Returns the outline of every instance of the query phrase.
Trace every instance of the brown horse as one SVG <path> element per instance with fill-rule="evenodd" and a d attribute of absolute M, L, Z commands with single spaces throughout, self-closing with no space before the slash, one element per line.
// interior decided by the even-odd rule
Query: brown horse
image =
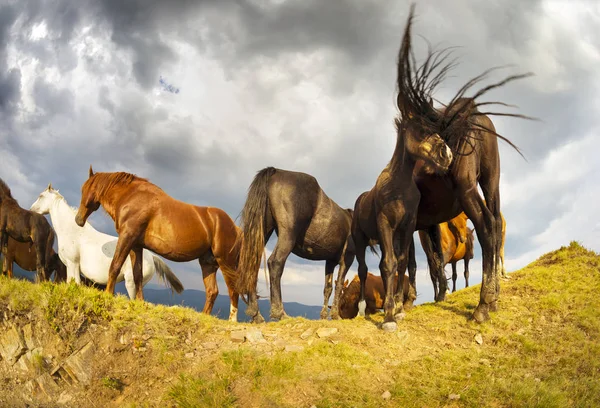
<path fill-rule="evenodd" d="M 7 256 L 6 261 L 7 269 L 2 272 L 12 279 L 13 275 L 13 261 L 22 269 L 28 271 L 36 271 L 37 265 L 36 252 L 32 251 L 31 244 L 19 242 L 9 237 L 8 242 Z M 57 253 L 50 246 L 47 273 L 43 280 L 49 280 L 52 273 L 55 272 L 54 280 L 56 283 L 66 281 L 66 267 L 59 258 Z"/>
<path fill-rule="evenodd" d="M 341 318 L 346 319 L 350 319 L 356 317 L 358 313 L 358 304 L 360 296 L 360 280 L 357 274 L 354 278 L 348 285 L 348 281 L 345 282 L 340 301 L 340 308 L 339 313 Z M 368 272 L 365 287 L 366 314 L 372 314 L 383 308 L 385 293 L 383 282 L 380 276 L 376 276 Z M 410 285 L 408 277 L 403 274 L 403 284 L 402 286 L 405 298 L 409 296 Z M 398 274 L 396 274 L 394 280 L 394 285 L 398 285 Z"/>
<path fill-rule="evenodd" d="M 456 281 L 457 277 L 456 264 L 459 260 L 464 260 L 465 266 L 464 274 L 467 288 L 469 286 L 468 281 L 469 273 L 468 266 L 469 262 L 473 257 L 473 231 L 467 227 L 467 218 L 465 214 L 461 213 L 456 217 L 449 221 L 440 224 L 440 230 L 443 259 L 443 267 L 449 263 L 452 265 L 453 293 L 456 289 Z M 438 277 L 434 271 L 430 269 L 430 275 L 434 289 L 434 300 L 438 295 Z M 425 231 L 419 231 L 419 235 L 423 249 L 430 245 Z M 432 250 L 428 248 L 424 251 L 429 254 Z"/>
<path fill-rule="evenodd" d="M 44 216 L 27 210 L 20 207 L 18 203 L 12 196 L 10 189 L 2 179 L 0 179 L 0 246 L 4 260 L 4 264 L 2 270 L 8 270 L 8 241 L 9 237 L 19 242 L 31 244 L 35 251 L 35 260 L 36 264 L 35 269 L 37 273 L 37 280 L 45 280 L 49 276 L 48 269 L 48 262 L 50 259 L 51 251 L 54 241 L 54 234 L 50 225 Z"/>
<path fill-rule="evenodd" d="M 354 259 L 354 244 L 350 236 L 350 229 L 352 221 L 352 210 L 342 208 L 327 196 L 315 178 L 308 174 L 267 167 L 258 172 L 248 190 L 247 200 L 241 213 L 241 222 L 243 233 L 243 243 L 240 253 L 238 289 L 242 294 L 248 294 L 249 302 L 246 312 L 255 323 L 265 321 L 258 310 L 256 287 L 261 255 L 265 245 L 274 231 L 278 237 L 277 243 L 268 261 L 271 289 L 271 319 L 278 320 L 286 316 L 281 297 L 281 278 L 286 261 L 291 252 L 302 258 L 313 260 L 325 260 L 325 275 L 324 302 L 320 318 L 327 318 L 329 298 L 332 292 L 333 271 L 339 265 L 338 275 L 331 315 L 333 319 L 338 318 L 338 304 L 344 278 Z"/>
<path fill-rule="evenodd" d="M 399 61 L 399 105 L 412 114 L 413 120 L 421 123 L 429 129 L 438 131 L 451 148 L 455 158 L 449 170 L 444 173 L 434 173 L 424 164 L 416 167 L 413 177 L 420 193 L 416 230 L 426 230 L 432 251 L 427 255 L 429 266 L 439 277 L 440 289 L 436 301 L 444 300 L 447 285 L 442 265 L 443 258 L 440 237 L 439 224 L 449 220 L 464 211 L 473 224 L 482 247 L 483 276 L 479 303 L 472 316 L 478 323 L 489 319 L 489 310 L 496 310 L 499 291 L 499 281 L 498 277 L 502 227 L 499 189 L 500 163 L 497 138 L 501 138 L 518 150 L 510 141 L 497 133 L 488 115 L 497 115 L 528 118 L 522 115 L 509 113 L 481 112 L 478 108 L 485 105 L 497 104 L 508 106 L 499 102 L 475 102 L 484 94 L 509 82 L 530 76 L 532 74 L 514 75 L 476 91 L 472 97 L 463 97 L 467 92 L 488 76 L 489 70 L 467 82 L 443 109 L 433 108 L 431 90 L 443 80 L 446 73 L 455 65 L 454 61 L 445 64 L 450 51 L 430 52 L 421 67 L 414 68 L 415 57 L 412 51 L 410 30 L 414 9 L 412 5 L 402 43 Z M 484 197 L 479 194 L 477 186 L 481 187 Z M 437 75 L 429 76 L 436 69 Z"/>
<path fill-rule="evenodd" d="M 396 119 L 397 141 L 391 161 L 379 176 L 374 187 L 369 191 L 360 195 L 356 201 L 352 226 L 352 237 L 355 243 L 358 263 L 358 273 L 361 283 L 361 299 L 359 303 L 359 315 L 364 316 L 367 267 L 365 260 L 365 251 L 370 241 L 378 241 L 382 254 L 379 266 L 386 293 L 384 306 L 385 314 L 383 328 L 387 330 L 395 330 L 397 326 L 395 320 L 403 317 L 403 304 L 405 300 L 401 287 L 394 286 L 393 281 L 396 272 L 403 277 L 408 264 L 410 252 L 414 249 L 413 236 L 417 222 L 417 215 L 421 194 L 412 175 L 418 162 L 424 163 L 429 172 L 435 174 L 447 172 L 453 157 L 451 151 L 432 124 L 417 116 L 410 105 L 403 102 L 403 95 L 399 92 L 397 99 L 400 117 Z M 429 72 L 425 64 L 411 81 L 420 82 Z M 397 83 L 401 90 L 404 71 L 401 57 L 399 59 Z M 400 50 L 400 57 L 405 53 L 406 39 Z"/>
<path fill-rule="evenodd" d="M 114 221 L 119 236 L 110 269 L 106 292 L 114 293 L 115 281 L 127 256 L 131 253 L 134 279 L 137 293 L 136 298 L 143 299 L 142 284 L 142 250 L 146 248 L 169 260 L 177 262 L 185 262 L 198 259 L 201 267 L 206 291 L 206 300 L 203 312 L 210 315 L 218 293 L 216 278 L 216 272 L 220 267 L 229 290 L 231 306 L 229 320 L 237 321 L 238 294 L 235 290 L 236 271 L 239 252 L 236 242 L 239 230 L 233 221 L 223 210 L 213 207 L 201 207 L 179 201 L 169 196 L 161 189 L 147 180 L 126 172 L 104 173 L 94 173 L 90 165 L 89 177 L 82 186 L 82 198 L 75 220 L 79 226 L 83 226 L 90 214 L 98 209 L 100 204 Z"/>

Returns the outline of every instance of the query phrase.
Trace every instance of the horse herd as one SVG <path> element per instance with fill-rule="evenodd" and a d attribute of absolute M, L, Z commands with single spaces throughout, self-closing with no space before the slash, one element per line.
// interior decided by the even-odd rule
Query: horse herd
<path fill-rule="evenodd" d="M 454 65 L 449 49 L 429 51 L 422 65 L 415 66 L 411 32 L 414 9 L 412 5 L 400 48 L 397 69 L 397 93 L 396 145 L 390 162 L 380 174 L 372 188 L 358 197 L 352 210 L 342 208 L 327 196 L 314 177 L 307 174 L 268 167 L 258 172 L 250 186 L 238 227 L 229 215 L 219 208 L 197 206 L 176 200 L 147 180 L 126 172 L 105 173 L 89 170 L 88 179 L 82 184 L 80 205 L 76 210 L 49 184 L 28 211 L 20 207 L 4 182 L 0 180 L 0 239 L 5 271 L 11 276 L 13 260 L 27 270 L 36 270 L 39 279 L 48 279 L 55 270 L 55 281 L 70 280 L 81 283 L 81 275 L 113 294 L 116 282 L 124 280 L 130 298 L 143 299 L 143 285 L 157 272 L 173 290 L 180 292 L 184 287 L 157 254 L 174 262 L 199 261 L 206 290 L 205 314 L 211 312 L 218 293 L 216 271 L 221 268 L 231 300 L 230 320 L 236 321 L 239 294 L 248 305 L 246 312 L 255 323 L 265 321 L 258 310 L 257 279 L 265 245 L 274 231 L 278 240 L 267 262 L 270 281 L 271 318 L 275 320 L 286 317 L 281 297 L 281 278 L 290 252 L 308 260 L 325 260 L 325 282 L 322 318 L 349 318 L 384 308 L 384 330 L 394 330 L 416 298 L 416 266 L 413 233 L 417 231 L 427 259 L 436 301 L 443 301 L 448 290 L 444 266 L 452 263 L 453 290 L 456 290 L 456 262 L 464 258 L 466 287 L 468 283 L 468 261 L 473 258 L 474 232 L 467 227 L 467 218 L 472 221 L 482 249 L 483 276 L 479 303 L 473 314 L 475 321 L 484 322 L 497 307 L 500 274 L 504 274 L 504 245 L 505 223 L 500 211 L 499 183 L 500 165 L 497 139 L 501 138 L 518 150 L 512 143 L 495 131 L 489 115 L 524 116 L 510 113 L 480 112 L 479 107 L 501 102 L 477 102 L 488 91 L 529 75 L 514 75 L 482 88 L 468 98 L 463 95 L 487 76 L 489 70 L 467 82 L 448 103 L 437 109 L 433 104 L 433 92 Z M 86 221 L 101 205 L 115 223 L 118 238 L 98 232 Z M 380 279 L 368 273 L 365 261 L 366 247 L 374 251 L 377 244 L 381 250 Z M 358 276 L 349 284 L 344 279 L 355 257 L 358 262 Z M 333 288 L 333 271 L 339 265 L 332 307 L 328 307 Z M 55 234 L 58 238 L 58 255 L 52 250 Z M 53 229 L 43 215 L 50 214 Z"/>

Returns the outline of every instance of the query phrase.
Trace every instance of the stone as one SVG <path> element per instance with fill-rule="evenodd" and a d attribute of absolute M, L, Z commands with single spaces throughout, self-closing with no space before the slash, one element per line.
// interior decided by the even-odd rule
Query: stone
<path fill-rule="evenodd" d="M 35 379 L 36 383 L 44 394 L 49 398 L 53 400 L 55 396 L 59 393 L 60 389 L 51 376 L 47 373 L 43 373 Z"/>
<path fill-rule="evenodd" d="M 303 346 L 295 345 L 286 345 L 285 347 L 285 351 L 288 352 L 300 352 L 304 350 L 304 348 Z"/>
<path fill-rule="evenodd" d="M 477 333 L 474 337 L 474 340 L 477 344 L 482 345 L 483 343 L 483 339 L 481 333 Z"/>
<path fill-rule="evenodd" d="M 21 356 L 26 353 L 27 349 L 26 343 L 20 330 L 13 326 L 5 332 L 0 338 L 0 354 L 3 360 L 9 362 L 9 364 L 14 365 Z"/>
<path fill-rule="evenodd" d="M 394 320 L 393 322 L 386 322 L 382 324 L 382 330 L 386 332 L 395 332 L 397 329 L 397 324 Z"/>
<path fill-rule="evenodd" d="M 319 338 L 324 338 L 329 337 L 334 334 L 338 332 L 338 329 L 336 328 L 319 328 L 316 333 Z"/>
<path fill-rule="evenodd" d="M 209 350 L 216 349 L 218 348 L 218 344 L 214 342 L 203 342 L 205 343 L 201 343 L 202 348 L 205 349 Z"/>
<path fill-rule="evenodd" d="M 243 343 L 245 340 L 245 333 L 242 331 L 232 331 L 230 337 L 231 341 L 235 343 Z"/>
<path fill-rule="evenodd" d="M 389 400 L 391 398 L 391 394 L 390 391 L 386 390 L 383 394 L 382 392 L 381 398 L 385 400 Z"/>
<path fill-rule="evenodd" d="M 315 329 L 309 328 L 303 332 L 300 336 L 301 339 L 304 340 L 308 339 L 309 337 L 313 335 Z"/>
<path fill-rule="evenodd" d="M 34 337 L 32 325 L 28 324 L 23 327 L 23 336 L 25 343 L 26 347 L 30 350 L 32 350 L 36 348 L 41 346 L 40 342 Z"/>
<path fill-rule="evenodd" d="M 266 343 L 266 341 L 263 336 L 262 332 L 259 330 L 248 330 L 245 334 L 245 336 L 246 340 L 250 343 L 256 344 L 257 343 Z"/>
<path fill-rule="evenodd" d="M 44 367 L 39 367 L 39 363 L 34 363 L 34 358 L 40 358 L 36 356 L 42 354 L 42 348 L 36 348 L 36 349 L 28 351 L 15 363 L 14 367 L 19 370 L 23 372 L 36 372 Z M 47 363 L 44 361 L 43 366 Z"/>
<path fill-rule="evenodd" d="M 194 358 L 194 352 L 189 352 L 185 354 L 185 358 L 192 359 L 190 358 Z"/>
<path fill-rule="evenodd" d="M 56 402 L 60 405 L 66 405 L 72 402 L 73 400 L 73 396 L 69 394 L 65 391 L 66 392 L 61 393 L 59 397 Z"/>
<path fill-rule="evenodd" d="M 91 369 L 91 362 L 95 349 L 93 342 L 89 342 L 79 350 L 68 357 L 63 364 L 62 367 L 74 381 L 85 384 L 89 384 L 92 378 Z"/>
<path fill-rule="evenodd" d="M 460 398 L 460 394 L 449 394 L 448 399 L 451 400 L 459 400 Z"/>

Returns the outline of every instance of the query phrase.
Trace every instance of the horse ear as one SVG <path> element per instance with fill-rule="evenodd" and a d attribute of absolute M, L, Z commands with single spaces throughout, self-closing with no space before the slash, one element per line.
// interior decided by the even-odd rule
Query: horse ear
<path fill-rule="evenodd" d="M 51 183 L 49 183 L 47 189 L 48 191 L 52 190 L 52 186 Z"/>
<path fill-rule="evenodd" d="M 94 174 L 92 167 L 92 165 L 90 165 L 89 172 L 89 178 L 91 178 Z"/>

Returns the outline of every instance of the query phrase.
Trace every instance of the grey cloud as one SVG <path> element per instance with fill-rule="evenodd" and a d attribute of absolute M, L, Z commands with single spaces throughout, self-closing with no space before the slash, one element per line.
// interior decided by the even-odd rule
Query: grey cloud
<path fill-rule="evenodd" d="M 46 115 L 51 116 L 72 114 L 74 110 L 74 99 L 73 95 L 69 89 L 59 89 L 54 85 L 45 81 L 41 78 L 39 78 L 34 82 L 33 93 L 37 107 L 45 111 Z"/>

